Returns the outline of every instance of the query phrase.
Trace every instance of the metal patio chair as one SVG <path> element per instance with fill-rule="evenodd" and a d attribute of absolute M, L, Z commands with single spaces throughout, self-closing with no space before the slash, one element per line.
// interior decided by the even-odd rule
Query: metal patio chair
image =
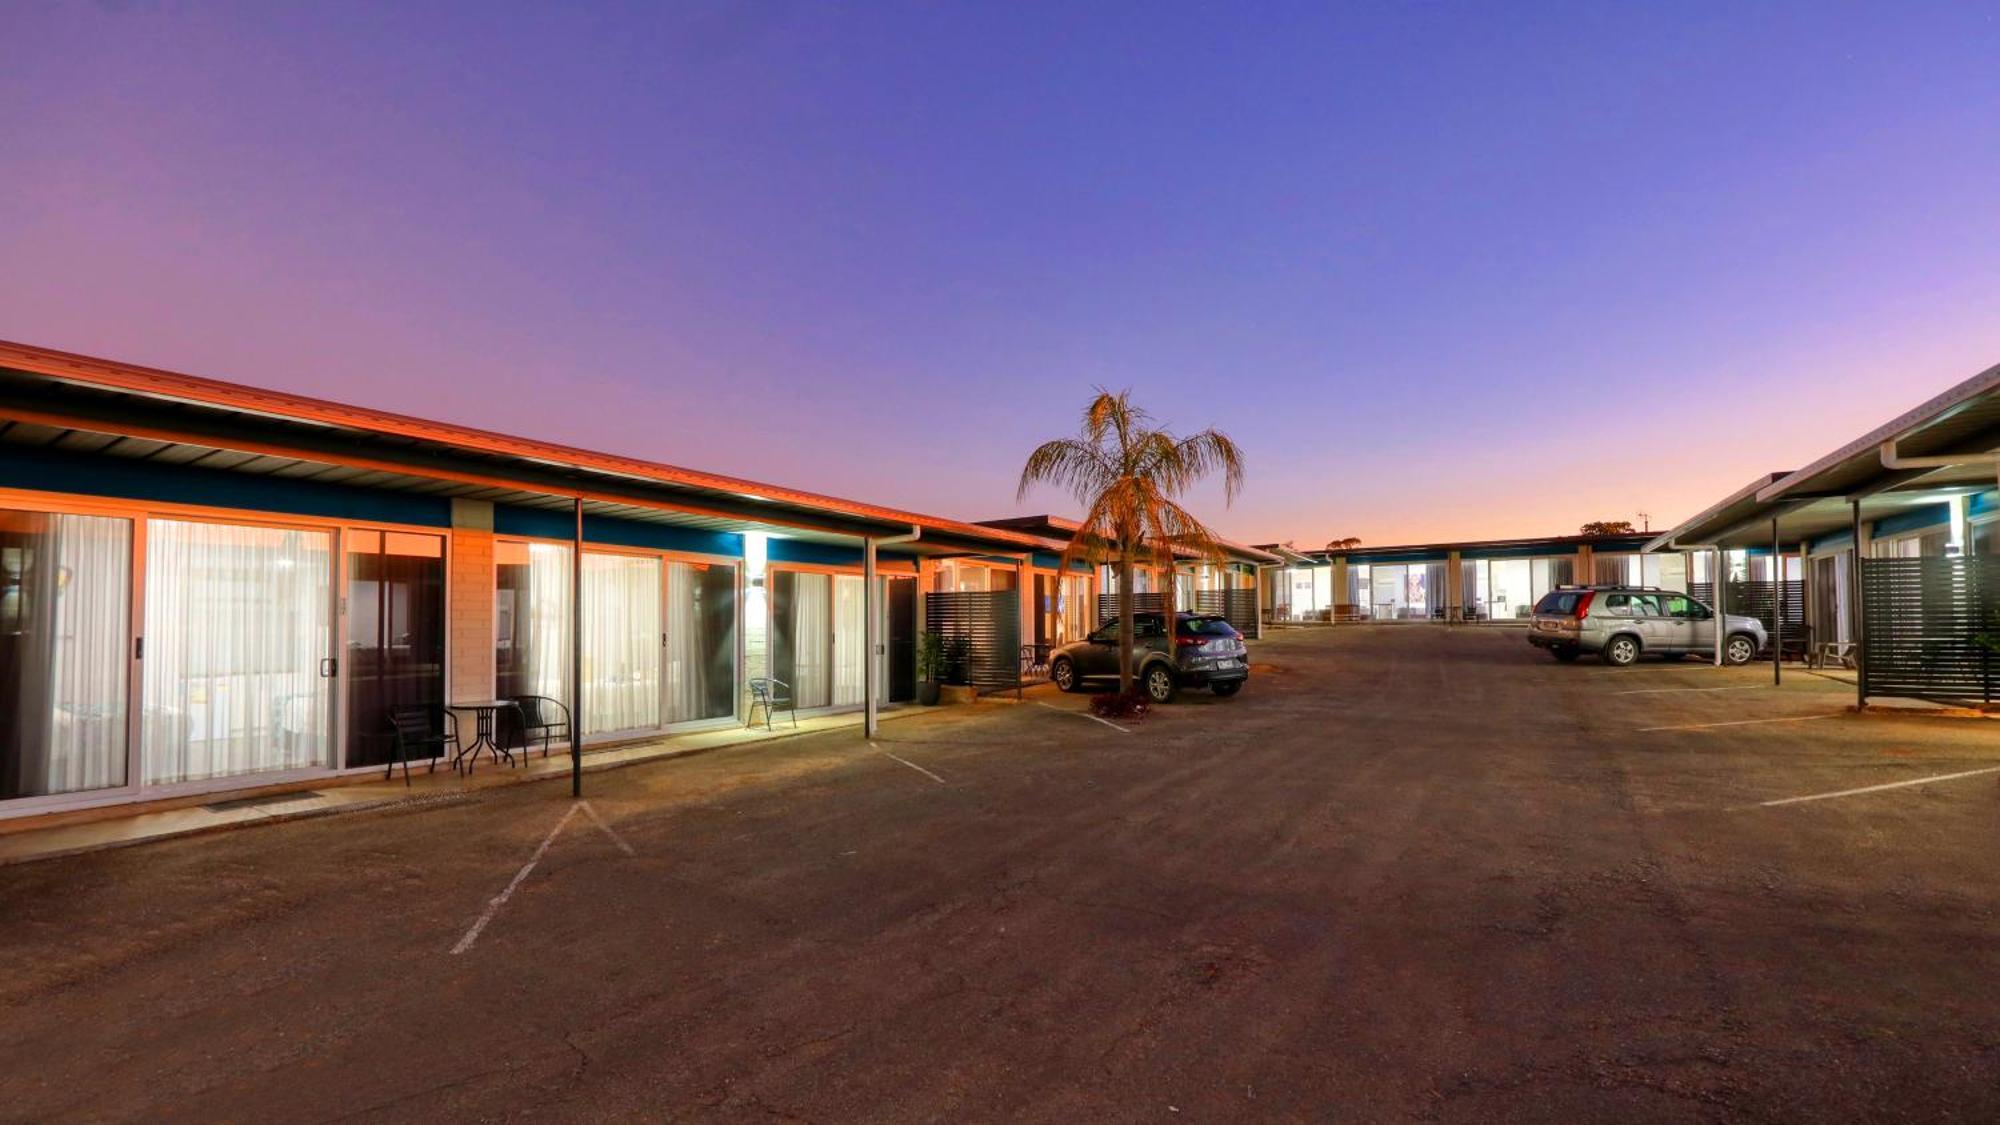
<path fill-rule="evenodd" d="M 795 701 L 790 685 L 774 678 L 760 677 L 749 680 L 753 701 L 746 720 L 746 726 L 754 726 L 756 713 L 760 706 L 764 710 L 767 730 L 774 730 L 773 719 L 776 710 L 785 710 L 791 715 L 791 726 L 797 726 Z"/>
<path fill-rule="evenodd" d="M 571 736 L 571 712 L 565 704 L 551 697 L 534 695 L 508 697 L 517 706 L 522 756 L 525 761 L 530 744 L 539 739 L 544 757 L 548 756 L 551 742 L 558 738 L 566 740 Z"/>
<path fill-rule="evenodd" d="M 402 763 L 406 786 L 410 785 L 409 763 L 412 757 L 428 758 L 430 772 L 434 773 L 438 762 L 448 748 L 456 752 L 459 745 L 456 714 L 441 706 L 392 708 L 389 715 L 393 747 L 392 756 L 385 771 L 385 780 L 392 779 L 397 763 Z"/>

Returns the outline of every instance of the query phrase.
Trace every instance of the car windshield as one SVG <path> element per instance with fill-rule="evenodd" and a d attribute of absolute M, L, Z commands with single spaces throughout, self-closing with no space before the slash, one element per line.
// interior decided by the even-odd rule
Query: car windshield
<path fill-rule="evenodd" d="M 1221 617 L 1196 616 L 1182 618 L 1179 623 L 1179 631 L 1181 635 L 1189 635 L 1226 638 L 1240 636 L 1237 630 Z"/>

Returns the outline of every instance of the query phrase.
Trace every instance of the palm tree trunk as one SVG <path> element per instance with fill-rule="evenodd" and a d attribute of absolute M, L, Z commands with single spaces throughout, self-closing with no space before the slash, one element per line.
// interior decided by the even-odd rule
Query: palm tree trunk
<path fill-rule="evenodd" d="M 1133 690 L 1133 653 L 1135 642 L 1135 631 L 1133 593 L 1133 560 L 1131 550 L 1121 550 L 1119 561 L 1119 690 L 1121 695 L 1129 695 Z"/>

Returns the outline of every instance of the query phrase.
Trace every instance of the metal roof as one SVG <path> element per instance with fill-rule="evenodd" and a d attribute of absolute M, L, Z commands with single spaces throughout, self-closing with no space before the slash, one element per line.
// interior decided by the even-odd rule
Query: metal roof
<path fill-rule="evenodd" d="M 1082 527 L 1080 521 L 1049 514 L 976 521 L 982 526 L 1017 531 L 1048 538 L 1065 546 Z M 1269 565 L 1283 561 L 1279 556 L 1265 549 L 1251 546 L 1218 537 L 1217 541 L 1232 560 Z M 1195 552 L 1180 548 L 1176 553 L 1179 557 L 1190 558 L 1196 557 Z"/>
<path fill-rule="evenodd" d="M 1647 542 L 1644 532 L 1625 535 L 1576 535 L 1357 547 L 1340 550 L 1323 549 L 1293 553 L 1321 564 L 1337 557 L 1361 561 L 1376 558 L 1417 554 L 1440 554 L 1493 551 L 1548 549 L 1552 551 L 1573 550 L 1582 546 L 1608 550 L 1638 550 Z"/>
<path fill-rule="evenodd" d="M 920 541 L 898 548 L 927 554 L 1060 549 L 1063 544 L 1030 534 L 856 502 L 793 489 L 225 382 L 0 341 L 0 441 L 158 462 L 551 509 L 566 509 L 580 497 L 592 513 L 713 530 L 760 530 L 799 538 L 842 541 L 923 531 Z"/>
<path fill-rule="evenodd" d="M 1981 455 L 2000 451 L 2000 365 L 1995 365 L 1795 471 L 1762 477 L 1648 543 L 1648 550 L 1720 546 L 1725 548 L 1770 547 L 1775 539 L 1784 549 L 1851 530 L 1857 501 L 1863 522 L 1872 522 L 1944 503 L 1951 497 L 1986 491 L 1996 487 L 1996 468 L 1990 461 L 1938 468 L 1890 469 L 1883 460 L 1884 445 L 1893 441 L 1902 457 Z"/>

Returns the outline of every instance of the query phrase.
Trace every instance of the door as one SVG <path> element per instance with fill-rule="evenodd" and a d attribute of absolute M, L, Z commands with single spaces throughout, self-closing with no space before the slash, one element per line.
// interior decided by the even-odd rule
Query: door
<path fill-rule="evenodd" d="M 336 669 L 331 531 L 155 518 L 146 524 L 141 740 L 142 778 L 147 785 L 202 781 L 273 772 L 327 768 L 333 765 L 333 686 Z"/>
<path fill-rule="evenodd" d="M 355 529 L 345 533 L 345 641 L 342 661 L 346 684 L 345 762 L 349 767 L 386 764 L 394 756 L 389 714 L 399 708 L 441 708 L 444 702 L 445 615 L 445 565 L 442 536 Z"/>
<path fill-rule="evenodd" d="M 886 648 L 888 698 L 892 703 L 914 700 L 916 693 L 915 659 L 917 635 L 916 591 L 917 581 L 913 578 L 892 578 L 885 580 L 886 627 L 884 631 Z"/>
<path fill-rule="evenodd" d="M 1657 652 L 1685 652 L 1693 646 L 1691 627 L 1684 614 L 1676 614 L 1672 609 L 1673 596 L 1646 595 L 1639 598 L 1647 648 Z"/>
<path fill-rule="evenodd" d="M 1714 642 L 1714 632 L 1711 610 L 1687 595 L 1669 595 L 1663 598 L 1665 614 L 1676 621 L 1677 636 L 1683 651 L 1698 651 L 1712 649 Z"/>
<path fill-rule="evenodd" d="M 1098 677 L 1117 674 L 1117 641 L 1119 630 L 1119 622 L 1114 620 L 1101 626 L 1089 635 L 1087 644 L 1076 651 L 1075 656 L 1079 673 L 1085 676 Z"/>

